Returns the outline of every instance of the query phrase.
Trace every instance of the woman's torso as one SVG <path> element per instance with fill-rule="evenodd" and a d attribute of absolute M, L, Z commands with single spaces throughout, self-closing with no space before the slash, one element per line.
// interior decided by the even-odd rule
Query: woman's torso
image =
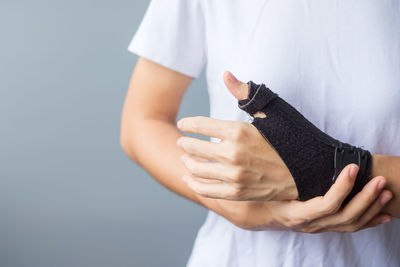
<path fill-rule="evenodd" d="M 310 0 L 256 0 L 252 1 L 230 0 L 209 1 L 203 0 L 202 4 L 206 26 L 207 66 L 206 71 L 210 101 L 211 117 L 229 120 L 247 121 L 248 116 L 237 107 L 237 102 L 224 86 L 221 76 L 225 70 L 231 70 L 240 80 L 264 83 L 295 107 L 323 131 L 342 141 L 366 148 L 374 153 L 400 155 L 400 142 L 397 137 L 400 133 L 400 1 L 391 0 L 340 0 L 332 1 Z M 252 232 L 238 228 L 215 213 L 209 212 L 208 219 L 200 230 L 188 266 L 390 266 L 400 266 L 400 220 L 395 220 L 390 224 L 354 233 L 327 233 L 314 235 L 283 231 Z"/>

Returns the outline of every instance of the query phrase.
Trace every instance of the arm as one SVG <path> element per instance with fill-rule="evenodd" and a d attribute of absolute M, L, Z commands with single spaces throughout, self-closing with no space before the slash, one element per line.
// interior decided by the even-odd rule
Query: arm
<path fill-rule="evenodd" d="M 194 192 L 181 180 L 181 176 L 190 174 L 179 159 L 184 151 L 176 146 L 176 140 L 183 135 L 175 126 L 176 116 L 184 93 L 192 80 L 191 78 L 141 58 L 135 68 L 126 97 L 122 115 L 121 128 L 121 146 L 129 157 L 144 168 L 161 184 L 180 195 L 206 207 L 223 216 L 237 226 L 246 229 L 262 228 L 267 229 L 284 228 L 315 232 L 321 229 L 318 225 L 307 229 L 303 227 L 311 221 L 330 214 L 336 219 L 332 224 L 332 228 L 327 227 L 327 222 L 323 222 L 323 231 L 354 231 L 355 228 L 350 228 L 341 224 L 341 220 L 357 215 L 354 208 L 360 212 L 371 211 L 361 220 L 356 220 L 350 225 L 357 225 L 357 230 L 378 225 L 384 217 L 377 215 L 382 207 L 376 202 L 382 191 L 376 188 L 376 180 L 371 182 L 369 190 L 360 195 L 360 199 L 353 203 L 350 203 L 346 212 L 347 217 L 336 211 L 352 186 L 348 171 L 343 173 L 344 179 L 325 197 L 316 198 L 305 203 L 296 201 L 275 202 L 273 205 L 267 202 L 257 201 L 234 201 L 206 198 Z M 238 153 L 230 153 L 235 150 L 227 148 L 222 151 L 225 159 L 231 160 L 237 158 Z M 362 201 L 366 198 L 370 199 L 366 204 Z M 228 129 L 222 128 L 222 132 Z M 368 206 L 373 203 L 372 208 Z"/>
<path fill-rule="evenodd" d="M 200 198 L 186 187 L 180 178 L 186 172 L 179 160 L 181 152 L 176 146 L 176 141 L 181 135 L 175 126 L 175 121 L 181 101 L 185 92 L 193 79 L 163 67 L 141 57 L 137 63 L 130 82 L 123 109 L 121 123 L 121 135 L 120 139 L 121 145 L 125 153 L 133 160 L 148 171 L 150 175 L 156 178 L 156 180 L 169 189 L 195 202 L 199 203 Z"/>

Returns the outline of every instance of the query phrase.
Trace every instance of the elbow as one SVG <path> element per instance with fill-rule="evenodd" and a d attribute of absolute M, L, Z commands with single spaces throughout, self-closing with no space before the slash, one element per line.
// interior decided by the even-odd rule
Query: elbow
<path fill-rule="evenodd" d="M 131 138 L 129 138 L 129 133 L 122 126 L 120 133 L 120 146 L 125 154 L 132 160 L 136 163 L 138 163 L 138 160 L 136 155 L 135 154 L 133 147 L 132 148 Z"/>
<path fill-rule="evenodd" d="M 123 152 L 129 156 L 130 156 L 129 142 L 125 135 L 121 131 L 120 138 L 120 147 L 122 148 Z"/>

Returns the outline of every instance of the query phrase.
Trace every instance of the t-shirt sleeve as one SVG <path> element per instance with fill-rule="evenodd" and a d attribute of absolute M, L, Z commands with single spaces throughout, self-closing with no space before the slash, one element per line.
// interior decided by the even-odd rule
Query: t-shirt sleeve
<path fill-rule="evenodd" d="M 152 0 L 137 31 L 129 45 L 128 50 L 140 56 L 181 73 L 191 77 L 198 77 L 202 70 L 206 62 L 205 41 L 205 26 L 204 15 L 200 0 Z"/>

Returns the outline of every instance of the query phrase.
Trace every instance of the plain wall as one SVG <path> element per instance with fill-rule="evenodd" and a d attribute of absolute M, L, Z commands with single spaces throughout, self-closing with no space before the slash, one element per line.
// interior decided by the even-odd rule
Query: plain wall
<path fill-rule="evenodd" d="M 190 254 L 197 231 L 204 221 L 206 210 L 174 194 L 161 186 L 142 169 L 129 160 L 120 147 L 119 142 L 120 115 L 127 87 L 137 57 L 126 50 L 150 2 L 143 0 L 66 0 L 0 0 L 0 263 L 1 267 L 27 266 L 31 267 L 86 266 L 184 266 Z M 210 114 L 205 81 L 203 76 L 197 80 L 186 93 L 179 117 Z"/>

